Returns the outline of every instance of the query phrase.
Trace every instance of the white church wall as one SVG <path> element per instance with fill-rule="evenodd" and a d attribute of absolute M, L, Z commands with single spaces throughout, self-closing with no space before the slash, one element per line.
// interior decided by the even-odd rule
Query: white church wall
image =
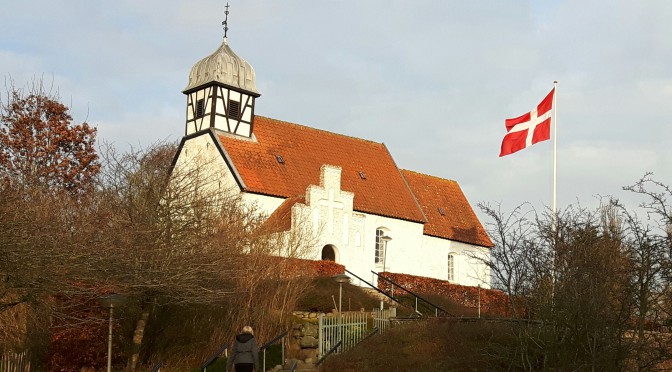
<path fill-rule="evenodd" d="M 489 248 L 477 246 L 470 244 L 424 235 L 422 247 L 419 250 L 423 258 L 423 271 L 426 274 L 415 274 L 444 280 L 448 280 L 448 255 L 453 254 L 453 278 L 452 283 L 469 286 L 476 286 L 480 285 L 484 288 L 490 288 L 489 272 L 487 266 L 482 260 L 489 261 Z M 483 258 L 480 260 L 476 257 Z"/>
<path fill-rule="evenodd" d="M 423 263 L 422 257 L 414 253 L 417 246 L 421 244 L 423 227 L 421 223 L 412 222 L 378 215 L 366 214 L 364 239 L 363 249 L 360 261 L 354 264 L 358 271 L 364 272 L 364 276 L 353 270 L 358 275 L 377 285 L 377 277 L 371 271 L 377 272 L 389 271 L 416 275 L 416 268 Z M 376 231 L 380 227 L 392 240 L 387 243 L 383 265 L 375 263 Z"/>
<path fill-rule="evenodd" d="M 242 197 L 245 202 L 249 205 L 255 205 L 258 210 L 267 215 L 269 215 L 279 207 L 285 200 L 284 198 L 274 197 L 265 195 L 249 193 L 244 193 Z"/>

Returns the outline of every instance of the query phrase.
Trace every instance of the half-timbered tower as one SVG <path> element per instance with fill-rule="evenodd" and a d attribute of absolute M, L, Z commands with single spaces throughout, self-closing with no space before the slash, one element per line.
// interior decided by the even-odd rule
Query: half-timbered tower
<path fill-rule="evenodd" d="M 254 69 L 250 64 L 231 50 L 225 37 L 221 45 L 215 52 L 196 63 L 193 67 L 189 76 L 189 82 L 183 93 L 187 96 L 186 135 L 211 128 L 241 136 L 250 137 L 252 133 L 255 99 L 260 96 L 256 88 Z"/>

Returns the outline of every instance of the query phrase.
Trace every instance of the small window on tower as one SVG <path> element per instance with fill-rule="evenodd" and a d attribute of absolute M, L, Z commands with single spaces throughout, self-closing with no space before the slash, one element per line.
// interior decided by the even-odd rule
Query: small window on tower
<path fill-rule="evenodd" d="M 236 120 L 240 120 L 241 116 L 240 106 L 240 102 L 232 100 L 229 100 L 228 110 L 227 114 L 229 118 Z"/>
<path fill-rule="evenodd" d="M 204 116 L 205 114 L 204 99 L 198 99 L 196 105 L 196 118 L 200 118 Z"/>

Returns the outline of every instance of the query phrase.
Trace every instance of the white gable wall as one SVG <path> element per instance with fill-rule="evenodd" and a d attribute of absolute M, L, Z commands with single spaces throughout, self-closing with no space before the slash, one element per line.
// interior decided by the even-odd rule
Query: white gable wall
<path fill-rule="evenodd" d="M 205 134 L 185 141 L 175 165 L 178 172 L 186 172 L 197 167 L 201 177 L 212 186 L 220 190 L 234 190 L 239 188 L 233 176 L 220 153 L 211 136 Z"/>
<path fill-rule="evenodd" d="M 472 257 L 476 254 L 488 259 L 489 249 L 464 243 L 423 235 L 423 224 L 399 219 L 353 211 L 354 194 L 340 189 L 341 171 L 340 167 L 323 165 L 321 171 L 321 185 L 312 185 L 307 188 L 306 197 L 306 204 L 295 204 L 293 216 L 305 216 L 316 234 L 316 246 L 308 258 L 317 260 L 321 258 L 322 248 L 327 245 L 334 246 L 336 253 L 336 261 L 364 280 L 376 285 L 378 279 L 371 271 L 377 272 L 388 271 L 447 280 L 447 256 L 450 251 L 455 257 L 454 266 L 455 274 L 453 282 L 465 285 L 489 287 L 489 280 L 485 270 L 486 266 Z M 387 251 L 384 263 L 375 263 L 376 229 L 382 229 L 392 240 L 387 243 Z M 352 283 L 364 285 L 355 278 Z"/>
<path fill-rule="evenodd" d="M 205 134 L 185 141 L 177 162 L 176 166 L 188 165 L 189 166 L 201 165 L 201 171 L 204 176 L 209 179 L 218 179 L 217 186 L 221 191 L 236 192 L 240 192 L 240 188 L 237 182 L 210 135 Z M 249 193 L 242 193 L 243 201 L 250 205 L 254 205 L 262 211 L 269 214 L 276 210 L 285 199 L 281 198 Z"/>

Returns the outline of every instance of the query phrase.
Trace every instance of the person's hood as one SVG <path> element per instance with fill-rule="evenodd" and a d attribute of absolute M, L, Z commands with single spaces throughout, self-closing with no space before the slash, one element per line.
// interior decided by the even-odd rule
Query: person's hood
<path fill-rule="evenodd" d="M 240 343 L 245 343 L 255 337 L 251 334 L 247 333 L 243 333 L 236 336 L 237 341 L 242 342 Z"/>

